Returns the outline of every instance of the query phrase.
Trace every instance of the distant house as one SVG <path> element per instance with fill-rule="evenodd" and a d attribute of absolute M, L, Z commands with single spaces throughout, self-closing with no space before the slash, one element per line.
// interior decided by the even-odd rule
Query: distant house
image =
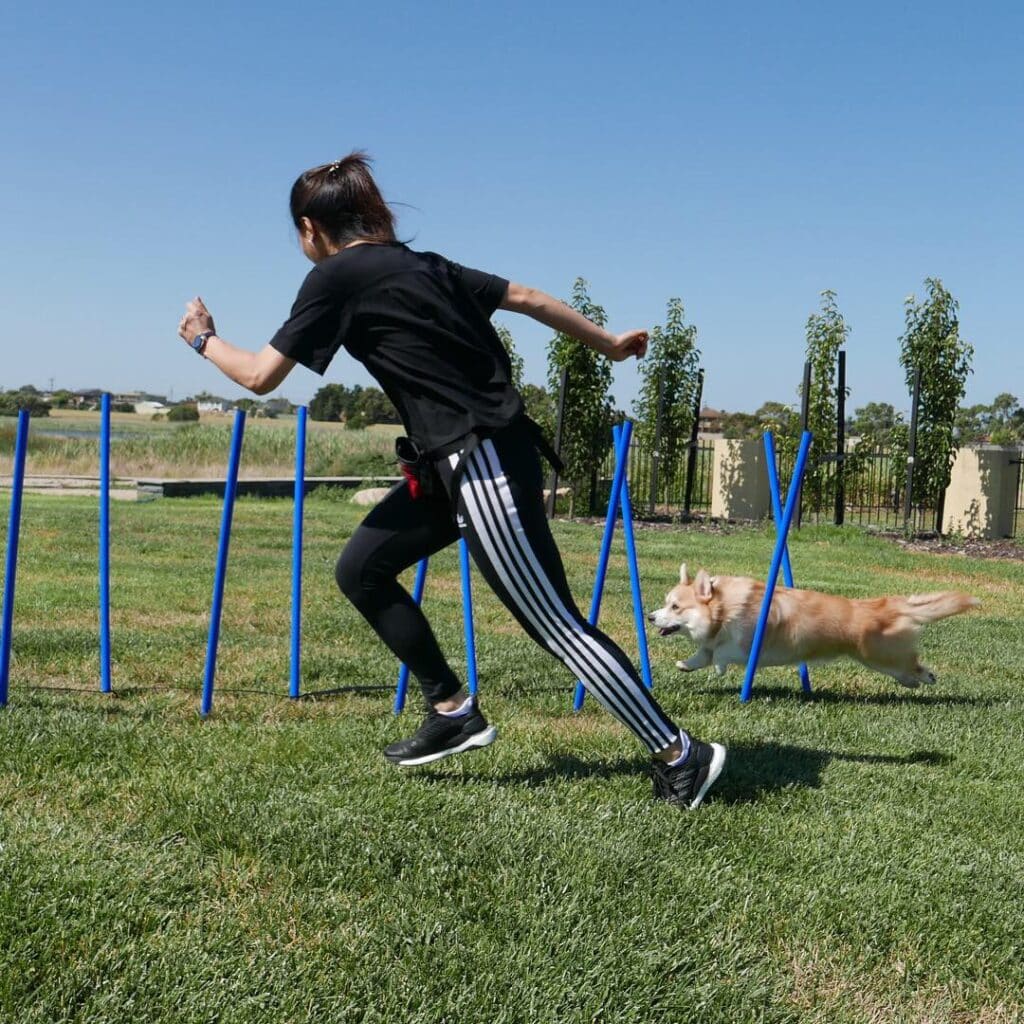
<path fill-rule="evenodd" d="M 72 392 L 72 400 L 75 408 L 86 409 L 98 408 L 101 398 L 104 393 L 102 389 L 85 389 Z"/>
<path fill-rule="evenodd" d="M 165 403 L 153 400 L 142 400 L 134 403 L 134 411 L 138 414 L 153 414 L 166 412 L 168 407 Z"/>
<path fill-rule="evenodd" d="M 710 437 L 722 436 L 722 425 L 723 413 L 720 411 L 707 406 L 703 406 L 700 411 L 698 421 L 698 432 L 699 436 Z"/>
<path fill-rule="evenodd" d="M 228 413 L 233 406 L 225 399 L 211 398 L 209 399 L 201 399 L 196 402 L 197 409 L 200 414 L 209 413 Z"/>

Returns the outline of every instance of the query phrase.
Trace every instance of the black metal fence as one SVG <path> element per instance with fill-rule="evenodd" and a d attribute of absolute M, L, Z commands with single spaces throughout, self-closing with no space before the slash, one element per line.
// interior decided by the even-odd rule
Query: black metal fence
<path fill-rule="evenodd" d="M 631 442 L 627 468 L 631 499 L 635 515 L 639 517 L 687 516 L 710 513 L 713 454 L 713 442 L 698 440 L 689 444 L 672 463 L 658 454 L 654 448 L 637 441 Z M 615 452 L 610 450 L 600 469 L 591 512 L 595 513 L 607 507 L 615 461 Z"/>
<path fill-rule="evenodd" d="M 911 505 L 908 518 L 905 498 L 907 485 L 905 460 L 885 447 L 868 448 L 856 447 L 846 452 L 842 461 L 833 453 L 808 469 L 814 469 L 813 486 L 804 488 L 801 494 L 802 523 L 833 524 L 845 523 L 882 529 L 908 529 L 914 532 L 926 532 L 936 528 L 937 501 Z M 777 452 L 780 486 L 785 494 L 794 469 L 795 453 L 787 446 Z"/>

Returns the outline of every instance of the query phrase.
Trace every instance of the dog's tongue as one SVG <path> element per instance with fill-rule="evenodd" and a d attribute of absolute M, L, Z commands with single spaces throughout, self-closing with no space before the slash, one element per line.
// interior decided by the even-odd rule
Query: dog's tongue
<path fill-rule="evenodd" d="M 663 637 L 670 635 L 675 631 L 675 627 L 664 627 L 659 630 L 659 635 Z"/>

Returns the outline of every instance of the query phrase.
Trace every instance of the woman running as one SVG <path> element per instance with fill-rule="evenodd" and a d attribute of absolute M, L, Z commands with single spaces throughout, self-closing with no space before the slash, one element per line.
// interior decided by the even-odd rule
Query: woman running
<path fill-rule="evenodd" d="M 401 572 L 463 537 L 482 575 L 529 635 L 563 664 L 653 755 L 655 797 L 695 810 L 724 767 L 725 747 L 701 742 L 676 726 L 646 689 L 629 659 L 609 637 L 586 621 L 576 607 L 543 508 L 543 471 L 537 449 L 552 454 L 512 383 L 509 358 L 489 319 L 497 309 L 522 313 L 616 361 L 645 355 L 648 337 L 642 329 L 613 335 L 545 292 L 456 264 L 435 253 L 413 251 L 396 239 L 393 215 L 372 177 L 367 156 L 359 152 L 302 173 L 291 189 L 290 211 L 304 253 L 314 265 L 301 286 L 287 321 L 258 353 L 240 349 L 218 336 L 211 314 L 199 297 L 188 303 L 177 333 L 234 382 L 259 395 L 275 390 L 298 362 L 322 376 L 341 347 L 366 367 L 396 407 L 408 436 L 396 446 L 406 479 L 369 513 L 342 551 L 336 567 L 337 584 L 399 660 L 408 665 L 422 687 L 429 713 L 415 735 L 385 747 L 384 756 L 399 766 L 416 766 L 493 743 L 497 734 L 447 662 L 423 613 L 396 579 Z"/>

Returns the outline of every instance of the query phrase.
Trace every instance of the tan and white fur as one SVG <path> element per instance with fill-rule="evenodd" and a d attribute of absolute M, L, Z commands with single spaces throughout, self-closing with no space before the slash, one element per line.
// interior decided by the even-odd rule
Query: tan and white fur
<path fill-rule="evenodd" d="M 951 591 L 905 596 L 853 599 L 806 590 L 779 587 L 775 589 L 759 666 L 778 666 L 819 661 L 848 656 L 910 688 L 935 681 L 935 675 L 919 661 L 917 640 L 922 625 L 976 607 L 980 602 L 969 594 Z M 746 665 L 765 590 L 764 583 L 748 577 L 711 576 L 702 568 L 691 581 L 685 562 L 680 568 L 680 582 L 667 594 L 664 605 L 647 616 L 663 636 L 682 630 L 699 646 L 696 654 L 676 666 L 687 673 L 711 665 L 722 675 L 730 664 Z"/>

